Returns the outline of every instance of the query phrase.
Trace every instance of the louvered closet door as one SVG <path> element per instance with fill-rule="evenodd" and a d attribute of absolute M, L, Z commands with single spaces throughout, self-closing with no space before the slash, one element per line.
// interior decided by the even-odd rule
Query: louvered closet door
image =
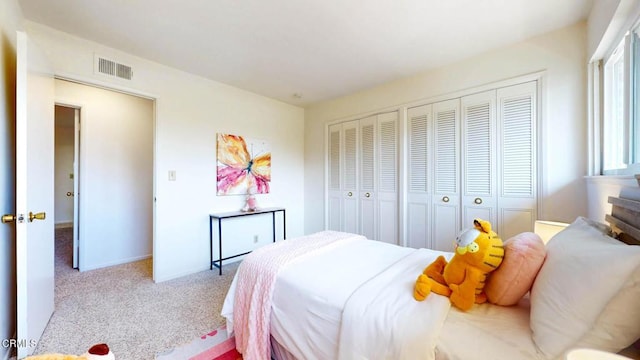
<path fill-rule="evenodd" d="M 329 230 L 342 231 L 342 198 L 343 198 L 341 182 L 342 182 L 341 162 L 342 146 L 342 124 L 329 125 L 328 142 L 328 147 L 329 151 L 328 158 L 328 169 L 329 173 L 328 180 L 328 202 L 327 206 L 328 216 L 327 226 Z"/>
<path fill-rule="evenodd" d="M 496 90 L 461 97 L 462 157 L 462 228 L 472 227 L 474 219 L 478 218 L 490 221 L 495 228 L 497 224 L 497 192 L 496 179 L 497 175 L 496 166 L 496 111 L 495 106 Z"/>
<path fill-rule="evenodd" d="M 537 104 L 537 81 L 503 88 L 497 90 L 498 116 L 498 156 L 499 187 L 498 210 L 499 233 L 504 240 L 521 232 L 532 231 L 537 214 L 537 175 L 536 142 Z"/>
<path fill-rule="evenodd" d="M 353 233 L 359 233 L 358 212 L 358 164 L 359 160 L 358 151 L 358 131 L 359 121 L 350 121 L 342 124 L 342 128 L 344 140 L 342 149 L 343 155 L 342 166 L 342 193 L 343 197 L 342 204 L 342 231 Z"/>
<path fill-rule="evenodd" d="M 398 136 L 398 112 L 379 114 L 377 118 L 378 140 L 377 153 L 379 154 L 377 171 L 378 175 L 377 188 L 377 239 L 386 242 L 393 244 L 398 244 Z"/>
<path fill-rule="evenodd" d="M 433 233 L 431 249 L 447 251 L 452 251 L 455 239 L 461 228 L 460 219 L 461 215 L 460 206 L 460 143 L 459 111 L 460 99 L 454 99 L 433 104 L 434 128 L 434 150 L 433 179 L 434 183 L 433 200 L 432 227 Z"/>
<path fill-rule="evenodd" d="M 360 211 L 359 215 L 360 223 L 360 233 L 369 239 L 377 239 L 377 231 L 376 227 L 377 223 L 376 194 L 376 166 L 377 158 L 375 142 L 377 127 L 377 117 L 373 116 L 360 120 L 360 155 L 359 198 Z"/>
<path fill-rule="evenodd" d="M 415 248 L 431 248 L 430 240 L 431 236 L 430 228 L 431 220 L 431 185 L 429 167 L 432 163 L 431 154 L 432 142 L 430 138 L 432 134 L 432 105 L 424 105 L 408 109 L 407 115 L 408 151 L 408 157 L 407 212 L 406 216 L 407 222 L 407 246 Z"/>

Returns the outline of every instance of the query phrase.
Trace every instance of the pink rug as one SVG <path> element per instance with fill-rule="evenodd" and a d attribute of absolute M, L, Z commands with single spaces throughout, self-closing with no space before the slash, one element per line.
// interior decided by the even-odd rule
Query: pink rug
<path fill-rule="evenodd" d="M 219 328 L 196 339 L 190 343 L 157 355 L 155 360 L 183 360 L 187 359 L 192 360 L 238 360 L 242 359 L 242 355 L 237 352 L 235 348 L 235 336 L 229 337 L 225 325 Z"/>

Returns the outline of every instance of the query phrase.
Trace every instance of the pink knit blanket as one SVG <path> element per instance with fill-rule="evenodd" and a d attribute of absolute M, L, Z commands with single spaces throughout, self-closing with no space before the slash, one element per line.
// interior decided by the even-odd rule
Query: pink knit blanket
<path fill-rule="evenodd" d="M 233 309 L 234 329 L 236 340 L 236 347 L 245 360 L 259 360 L 270 359 L 270 321 L 273 290 L 278 272 L 293 260 L 299 260 L 305 255 L 335 246 L 339 241 L 363 239 L 367 239 L 360 235 L 331 231 L 324 231 L 318 233 L 289 240 L 281 241 L 259 248 L 251 253 L 242 261 L 237 274 L 237 283 Z"/>

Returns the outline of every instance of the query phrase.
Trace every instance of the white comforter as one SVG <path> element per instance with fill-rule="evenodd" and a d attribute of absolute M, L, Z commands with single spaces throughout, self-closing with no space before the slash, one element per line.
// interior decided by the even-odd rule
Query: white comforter
<path fill-rule="evenodd" d="M 421 249 L 411 253 L 365 283 L 356 290 L 346 303 L 342 317 L 339 347 L 339 359 L 345 360 L 366 359 L 434 359 L 436 343 L 450 307 L 449 298 L 432 294 L 424 302 L 417 302 L 412 296 L 414 282 L 421 269 L 435 259 L 433 251 Z"/>
<path fill-rule="evenodd" d="M 405 248 L 368 240 L 349 242 L 317 255 L 305 257 L 304 261 L 292 263 L 280 272 L 274 291 L 271 330 L 273 337 L 298 359 L 434 359 L 437 340 L 450 306 L 447 298 L 435 295 L 422 302 L 415 301 L 412 296 L 414 281 L 423 269 L 439 255 L 449 254 L 430 250 Z M 227 319 L 229 328 L 233 328 L 233 298 L 235 291 L 235 280 L 225 300 L 222 313 Z"/>

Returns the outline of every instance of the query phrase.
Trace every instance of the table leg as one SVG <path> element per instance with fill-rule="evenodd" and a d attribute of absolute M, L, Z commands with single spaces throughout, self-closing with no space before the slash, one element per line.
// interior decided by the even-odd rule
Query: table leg
<path fill-rule="evenodd" d="M 219 275 L 222 275 L 222 236 L 221 231 L 222 233 L 221 220 L 223 219 L 219 218 L 218 221 L 218 230 L 219 250 Z"/>
<path fill-rule="evenodd" d="M 212 220 L 211 215 L 209 220 L 210 236 L 210 270 L 214 269 L 213 268 L 213 252 L 212 254 L 213 249 L 213 245 Z"/>
<path fill-rule="evenodd" d="M 275 244 L 276 240 L 275 227 L 276 226 L 275 221 L 275 211 L 273 211 L 272 214 L 272 235 L 273 241 Z"/>

